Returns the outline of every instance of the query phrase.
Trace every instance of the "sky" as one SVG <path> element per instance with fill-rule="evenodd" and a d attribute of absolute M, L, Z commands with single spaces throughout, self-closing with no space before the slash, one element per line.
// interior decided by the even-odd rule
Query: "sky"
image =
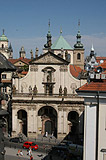
<path fill-rule="evenodd" d="M 2 35 L 2 30 L 5 29 L 5 34 L 12 45 L 13 49 L 13 58 L 19 58 L 19 52 L 21 47 L 24 46 L 26 52 L 26 56 L 30 58 L 30 50 L 32 49 L 34 55 L 36 47 L 40 48 L 39 49 L 39 54 L 41 54 L 43 47 L 46 42 L 46 37 L 48 30 L 48 23 L 50 18 L 50 29 L 52 37 L 52 44 L 60 35 L 60 30 L 62 27 L 62 34 L 63 36 L 71 46 L 72 48 L 76 42 L 76 37 L 78 30 L 78 22 L 80 19 L 80 24 L 81 42 L 83 43 L 85 50 L 85 56 L 89 55 L 93 43 L 96 55 L 99 56 L 106 56 L 106 0 L 4 0 L 6 1 L 0 0 L 0 35 Z"/>

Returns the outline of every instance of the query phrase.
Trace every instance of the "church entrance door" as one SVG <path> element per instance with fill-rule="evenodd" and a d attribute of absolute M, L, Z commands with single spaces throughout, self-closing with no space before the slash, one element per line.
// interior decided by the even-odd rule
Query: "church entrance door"
<path fill-rule="evenodd" d="M 52 122 L 49 120 L 48 119 L 45 123 L 45 133 L 48 132 L 48 134 L 52 134 Z"/>

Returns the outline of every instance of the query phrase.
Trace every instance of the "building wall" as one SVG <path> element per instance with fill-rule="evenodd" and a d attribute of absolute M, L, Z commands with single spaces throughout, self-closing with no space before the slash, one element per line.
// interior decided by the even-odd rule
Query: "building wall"
<path fill-rule="evenodd" d="M 82 68 L 80 69 L 84 69 L 84 49 L 75 49 L 73 55 L 73 64 L 78 66 Z M 80 59 L 77 59 L 77 55 L 79 52 L 81 56 Z"/>
<path fill-rule="evenodd" d="M 23 86 L 23 93 L 29 93 L 29 86 L 33 87 L 31 88 L 33 89 L 36 84 L 38 91 L 38 93 L 44 93 L 44 84 L 41 83 L 46 82 L 46 80 L 44 76 L 44 72 L 42 72 L 42 68 L 43 69 L 46 67 L 52 67 L 56 70 L 53 74 L 53 82 L 55 83 L 54 86 L 53 90 L 53 94 L 59 94 L 59 88 L 61 84 L 63 90 L 65 86 L 66 88 L 67 86 L 67 92 L 68 94 L 72 94 L 73 93 L 72 84 L 75 84 L 76 88 L 75 89 L 79 87 L 87 81 L 85 80 L 80 80 L 76 79 L 71 75 L 69 70 L 69 66 L 65 66 L 65 67 L 67 71 L 63 72 L 64 71 L 60 71 L 61 67 L 62 66 L 56 65 L 46 65 L 48 66 L 42 65 L 37 65 L 35 66 L 36 70 L 34 71 L 30 71 L 30 67 L 32 66 L 29 67 L 29 71 L 27 75 L 24 77 L 20 79 L 19 80 L 15 79 L 16 91 L 17 89 L 20 94 L 21 90 L 21 86 Z M 64 69 L 64 66 L 63 67 Z"/>
<path fill-rule="evenodd" d="M 106 100 L 105 99 L 101 99 L 103 100 L 100 100 L 100 104 L 99 109 L 100 113 L 99 116 L 99 141 L 98 150 L 99 156 L 98 154 L 98 160 L 99 160 L 99 159 L 104 160 L 103 157 L 103 152 L 101 152 L 102 149 L 106 149 Z M 105 153 L 106 155 L 106 152 Z"/>
<path fill-rule="evenodd" d="M 83 160 L 95 160 L 95 149 L 96 145 L 95 147 L 96 143 L 96 106 L 94 106 L 86 105 L 85 108 L 85 113 L 84 118 L 85 116 L 84 121 L 84 151 Z"/>

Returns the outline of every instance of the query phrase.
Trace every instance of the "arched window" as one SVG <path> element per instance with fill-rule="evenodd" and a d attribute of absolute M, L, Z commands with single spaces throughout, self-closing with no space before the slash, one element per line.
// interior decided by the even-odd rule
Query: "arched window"
<path fill-rule="evenodd" d="M 77 55 L 77 59 L 80 60 L 81 58 L 81 54 L 79 52 Z"/>

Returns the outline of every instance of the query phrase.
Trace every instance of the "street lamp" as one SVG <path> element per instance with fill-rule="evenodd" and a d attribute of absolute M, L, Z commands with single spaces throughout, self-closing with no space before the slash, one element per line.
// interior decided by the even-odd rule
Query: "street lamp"
<path fill-rule="evenodd" d="M 6 96 L 1 93 L 1 88 L 3 85 L 1 82 L 1 73 L 5 71 L 5 72 L 12 71 L 10 72 L 15 71 L 16 71 L 16 70 L 15 66 L 8 61 L 4 55 L 0 53 L 0 160 L 4 160 L 4 156 L 5 152 L 4 147 L 4 135 L 2 129 L 3 128 L 5 124 L 3 120 L 3 118 L 7 116 L 8 114 L 8 112 L 6 110 L 2 109 L 1 101 L 4 99 L 6 99 Z"/>

